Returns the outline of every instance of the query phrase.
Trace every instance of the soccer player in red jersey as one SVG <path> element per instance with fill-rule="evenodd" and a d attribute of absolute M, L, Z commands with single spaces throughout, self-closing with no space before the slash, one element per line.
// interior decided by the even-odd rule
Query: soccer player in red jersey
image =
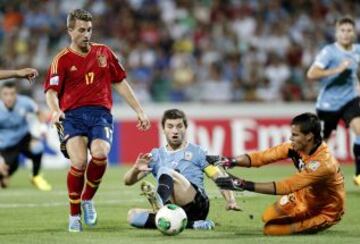
<path fill-rule="evenodd" d="M 84 9 L 76 9 L 67 16 L 67 27 L 71 40 L 70 46 L 62 50 L 54 57 L 44 85 L 47 103 L 52 113 L 52 122 L 57 125 L 64 155 L 70 158 L 71 164 L 67 179 L 67 184 L 70 203 L 69 232 L 82 232 L 81 215 L 81 209 L 83 210 L 85 223 L 90 226 L 94 226 L 97 221 L 97 214 L 92 200 L 100 183 L 106 168 L 108 155 L 112 141 L 113 123 L 110 111 L 112 104 L 111 86 L 115 89 L 136 112 L 139 122 L 137 127 L 141 130 L 147 130 L 150 126 L 149 120 L 135 96 L 133 91 L 126 79 L 126 74 L 115 54 L 105 45 L 90 42 L 92 31 L 92 15 Z M 90 151 L 91 159 L 87 166 L 87 147 Z"/>

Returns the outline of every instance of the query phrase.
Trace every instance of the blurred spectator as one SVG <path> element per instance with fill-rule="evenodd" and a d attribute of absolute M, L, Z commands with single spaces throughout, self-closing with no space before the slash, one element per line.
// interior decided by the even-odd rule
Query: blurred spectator
<path fill-rule="evenodd" d="M 183 102 L 192 101 L 215 102 L 271 101 L 293 101 L 314 100 L 318 87 L 315 83 L 306 80 L 304 73 L 310 65 L 315 55 L 322 46 L 333 41 L 333 23 L 340 15 L 351 14 L 357 22 L 357 30 L 360 31 L 360 5 L 359 1 L 323 0 L 292 1 L 288 0 L 245 0 L 241 1 L 223 0 L 204 0 L 200 1 L 182 0 L 59 0 L 0 0 L 0 64 L 2 68 L 12 67 L 35 66 L 40 70 L 42 77 L 50 62 L 49 57 L 56 53 L 68 38 L 63 32 L 65 27 L 67 13 L 73 8 L 85 8 L 92 12 L 95 17 L 93 22 L 95 26 L 94 41 L 106 43 L 116 50 L 129 75 L 141 100 L 151 102 Z M 26 86 L 19 88 L 31 95 L 39 102 L 43 102 L 43 98 L 37 91 L 43 78 L 39 78 L 39 83 L 32 87 Z M 221 97 L 207 96 L 216 88 L 222 91 Z M 207 94 L 198 95 L 198 92 Z"/>
<path fill-rule="evenodd" d="M 221 67 L 219 63 L 212 63 L 210 66 L 209 73 L 208 77 L 204 80 L 199 82 L 199 95 L 200 101 L 205 102 L 219 102 L 223 103 L 225 102 L 229 102 L 233 100 L 232 85 L 231 81 L 224 79 L 221 75 Z"/>

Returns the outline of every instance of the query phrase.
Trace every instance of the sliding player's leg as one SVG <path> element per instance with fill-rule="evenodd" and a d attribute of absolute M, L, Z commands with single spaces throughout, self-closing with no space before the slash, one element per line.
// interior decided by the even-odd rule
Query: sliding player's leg
<path fill-rule="evenodd" d="M 301 218 L 300 217 L 296 218 L 292 218 L 286 219 L 287 218 L 273 220 L 266 223 L 264 227 L 264 235 L 287 235 L 305 233 L 309 234 L 313 234 L 326 229 L 337 223 L 338 222 L 329 221 L 329 218 L 327 216 L 320 214 L 312 216 L 305 216 Z"/>
<path fill-rule="evenodd" d="M 127 220 L 130 225 L 137 228 L 148 228 L 152 229 L 156 228 L 155 221 L 155 215 L 156 215 L 152 210 L 148 209 L 133 208 L 135 209 L 129 209 Z"/>
<path fill-rule="evenodd" d="M 206 195 L 203 190 L 199 189 L 196 185 L 187 180 L 183 175 L 174 170 L 170 172 L 174 182 L 174 189 L 172 197 L 172 202 L 182 207 L 185 211 L 187 215 L 188 219 L 188 223 L 187 228 L 200 229 L 205 230 L 209 230 L 214 229 L 215 225 L 213 221 L 206 219 L 209 211 L 209 201 Z"/>

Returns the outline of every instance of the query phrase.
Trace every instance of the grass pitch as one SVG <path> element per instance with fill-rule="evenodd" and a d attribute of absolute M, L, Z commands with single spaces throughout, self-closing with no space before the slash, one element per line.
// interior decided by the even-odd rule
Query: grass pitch
<path fill-rule="evenodd" d="M 360 188 L 356 188 L 352 183 L 353 165 L 349 166 L 343 166 L 343 172 L 345 176 L 347 193 L 346 212 L 342 221 L 328 230 L 315 235 L 301 235 L 281 237 L 267 237 L 262 234 L 262 228 L 261 215 L 266 206 L 274 202 L 275 196 L 250 193 L 237 193 L 237 202 L 245 210 L 241 212 L 225 212 L 225 203 L 214 183 L 209 180 L 206 181 L 207 189 L 211 202 L 209 218 L 215 221 L 217 225 L 215 231 L 204 231 L 186 230 L 178 236 L 163 236 L 158 230 L 141 230 L 130 227 L 126 221 L 127 212 L 130 208 L 137 207 L 148 208 L 148 204 L 145 198 L 140 196 L 139 184 L 129 187 L 123 185 L 122 180 L 126 167 L 109 167 L 102 184 L 95 198 L 99 219 L 96 227 L 90 229 L 84 225 L 84 233 L 67 233 L 68 210 L 66 184 L 66 170 L 51 170 L 43 172 L 45 176 L 53 186 L 53 192 L 40 192 L 31 185 L 29 179 L 29 170 L 22 168 L 13 177 L 10 188 L 0 191 L 0 244 L 11 243 L 92 243 L 96 244 L 105 243 L 164 243 L 169 244 L 174 243 L 189 244 L 198 243 L 215 244 L 226 243 L 347 243 L 359 243 L 360 235 Z M 269 166 L 258 169 L 241 169 L 231 170 L 234 174 L 244 176 L 247 180 L 266 181 L 280 179 L 289 175 L 295 171 L 293 166 L 278 165 L 280 166 Z M 149 175 L 148 179 L 153 180 Z"/>

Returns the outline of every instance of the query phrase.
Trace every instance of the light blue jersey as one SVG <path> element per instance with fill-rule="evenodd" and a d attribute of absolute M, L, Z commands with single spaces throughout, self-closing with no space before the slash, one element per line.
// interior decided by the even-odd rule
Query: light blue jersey
<path fill-rule="evenodd" d="M 38 108 L 36 104 L 31 98 L 21 95 L 17 95 L 16 100 L 14 106 L 11 110 L 7 109 L 3 102 L 0 99 L 0 150 L 6 148 L 14 146 L 19 143 L 22 138 L 29 132 L 29 126 L 26 117 L 28 113 L 34 113 L 38 111 Z"/>
<path fill-rule="evenodd" d="M 344 50 L 338 43 L 334 43 L 324 47 L 315 60 L 314 65 L 324 69 L 329 69 L 337 67 L 345 60 L 350 60 L 351 63 L 347 70 L 346 70 L 340 74 L 325 77 L 321 79 L 321 90 L 317 100 L 316 108 L 320 110 L 329 111 L 339 111 L 344 105 L 358 96 L 357 91 L 358 82 L 357 73 L 360 57 L 360 44 L 353 44 L 352 50 L 348 51 Z"/>
<path fill-rule="evenodd" d="M 168 151 L 165 146 L 159 147 L 161 148 L 156 148 L 151 151 L 152 156 L 152 160 L 149 165 L 150 168 L 152 168 L 152 173 L 156 178 L 160 167 L 168 167 L 177 171 L 184 176 L 187 180 L 195 185 L 199 188 L 203 190 L 204 188 L 204 174 L 203 170 L 209 165 L 206 159 L 206 151 L 199 146 L 191 143 L 189 143 L 186 147 L 180 150 L 174 151 Z"/>

